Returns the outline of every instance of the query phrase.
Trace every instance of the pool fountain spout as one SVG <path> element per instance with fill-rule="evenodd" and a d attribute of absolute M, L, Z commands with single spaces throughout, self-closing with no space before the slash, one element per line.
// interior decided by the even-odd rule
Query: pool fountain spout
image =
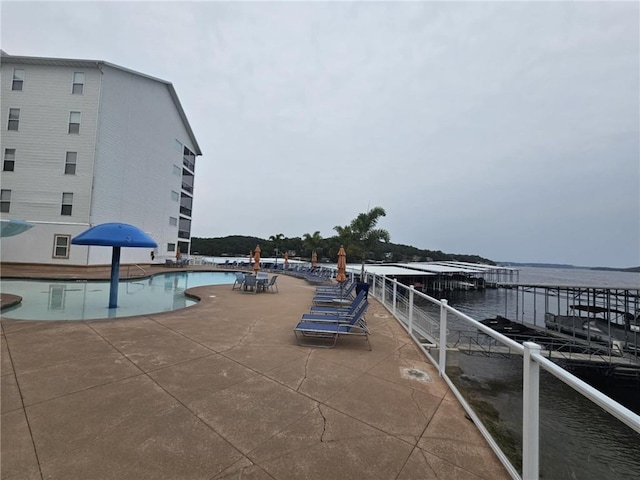
<path fill-rule="evenodd" d="M 129 224 L 121 223 L 105 223 L 90 228 L 72 239 L 71 243 L 76 245 L 97 246 L 109 246 L 113 247 L 111 268 L 111 279 L 109 299 L 109 308 L 117 308 L 118 287 L 119 279 L 120 259 L 121 247 L 133 247 L 156 248 L 157 244 L 153 239 L 139 228 Z"/>

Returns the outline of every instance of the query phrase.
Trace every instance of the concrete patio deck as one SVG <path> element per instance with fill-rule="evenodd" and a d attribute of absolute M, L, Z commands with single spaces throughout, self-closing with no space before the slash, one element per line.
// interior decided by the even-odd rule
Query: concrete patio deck
<path fill-rule="evenodd" d="M 2 320 L 1 351 L 1 479 L 363 479 L 506 479 L 510 477 L 436 371 L 390 314 L 374 299 L 365 317 L 372 332 L 370 352 L 362 339 L 341 338 L 334 350 L 298 347 L 292 329 L 302 314 L 308 311 L 315 287 L 301 280 L 281 275 L 278 279 L 279 293 L 246 294 L 231 290 L 231 285 L 200 287 L 189 290 L 203 299 L 198 305 L 179 311 L 110 320 L 57 322 Z"/>

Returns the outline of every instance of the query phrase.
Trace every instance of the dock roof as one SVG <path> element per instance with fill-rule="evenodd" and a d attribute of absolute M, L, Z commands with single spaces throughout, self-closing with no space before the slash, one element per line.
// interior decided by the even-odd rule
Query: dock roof
<path fill-rule="evenodd" d="M 432 262 L 428 262 L 426 263 L 411 263 L 399 264 L 397 265 L 414 271 L 431 272 L 434 274 L 443 273 L 477 273 L 477 270 L 472 270 L 468 268 L 459 267 L 440 263 Z"/>
<path fill-rule="evenodd" d="M 435 273 L 415 270 L 394 265 L 365 264 L 365 271 L 371 274 L 377 275 L 394 276 L 416 276 L 435 275 Z M 361 269 L 361 265 L 357 264 L 347 265 L 347 270 L 355 273 L 359 273 Z"/>

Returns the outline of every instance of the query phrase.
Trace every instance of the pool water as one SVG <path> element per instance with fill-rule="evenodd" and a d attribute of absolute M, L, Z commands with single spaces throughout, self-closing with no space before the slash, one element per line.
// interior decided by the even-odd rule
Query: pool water
<path fill-rule="evenodd" d="M 196 286 L 233 284 L 236 278 L 234 272 L 175 272 L 155 275 L 147 278 L 127 281 L 121 280 L 119 284 L 117 308 L 108 309 L 110 281 L 7 280 L 1 280 L 1 292 L 22 297 L 21 303 L 2 312 L 2 317 L 9 319 L 30 320 L 82 320 L 108 318 L 115 318 L 177 310 L 196 304 L 196 300 L 186 297 L 183 291 Z"/>

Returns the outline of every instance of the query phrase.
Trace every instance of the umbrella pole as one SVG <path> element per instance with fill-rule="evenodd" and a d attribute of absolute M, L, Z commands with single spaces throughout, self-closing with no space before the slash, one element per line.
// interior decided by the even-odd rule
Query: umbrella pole
<path fill-rule="evenodd" d="M 120 256 L 121 248 L 114 245 L 112 254 L 111 275 L 111 279 L 109 299 L 109 308 L 117 308 L 118 290 L 119 278 L 120 260 Z"/>

